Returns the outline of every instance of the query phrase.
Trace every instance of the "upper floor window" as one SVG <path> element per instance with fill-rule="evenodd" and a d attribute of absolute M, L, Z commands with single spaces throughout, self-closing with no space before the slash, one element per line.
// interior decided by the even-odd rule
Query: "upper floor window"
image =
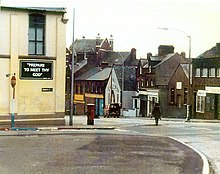
<path fill-rule="evenodd" d="M 151 86 L 154 86 L 154 82 L 155 81 L 151 80 Z"/>
<path fill-rule="evenodd" d="M 201 71 L 200 68 L 196 68 L 196 72 L 195 77 L 200 77 L 201 73 L 200 75 Z"/>
<path fill-rule="evenodd" d="M 208 75 L 208 69 L 207 68 L 203 68 L 202 71 L 202 77 L 207 77 Z"/>
<path fill-rule="evenodd" d="M 217 71 L 217 77 L 220 77 L 220 68 L 218 68 Z"/>
<path fill-rule="evenodd" d="M 144 87 L 144 81 L 141 81 L 141 87 Z"/>
<path fill-rule="evenodd" d="M 209 71 L 209 77 L 215 77 L 215 68 L 210 68 Z"/>
<path fill-rule="evenodd" d="M 28 49 L 29 55 L 44 55 L 45 53 L 45 17 L 44 15 L 36 14 L 30 14 L 29 17 L 29 38 L 28 36 L 29 42 L 29 51 Z"/>

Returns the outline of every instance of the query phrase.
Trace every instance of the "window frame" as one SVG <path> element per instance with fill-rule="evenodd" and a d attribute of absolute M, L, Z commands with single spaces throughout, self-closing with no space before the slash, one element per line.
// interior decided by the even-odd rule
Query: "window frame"
<path fill-rule="evenodd" d="M 208 77 L 208 68 L 202 68 L 202 73 L 201 77 Z"/>
<path fill-rule="evenodd" d="M 220 68 L 217 68 L 216 73 L 216 75 L 219 79 L 220 75 Z"/>
<path fill-rule="evenodd" d="M 215 77 L 216 76 L 216 72 L 215 68 L 209 68 L 209 77 Z M 212 71 L 213 70 L 215 71 Z"/>
<path fill-rule="evenodd" d="M 201 69 L 200 68 L 196 68 L 195 73 L 195 77 L 200 77 L 201 75 Z"/>
<path fill-rule="evenodd" d="M 31 55 L 45 55 L 45 33 L 46 21 L 46 17 L 44 14 L 32 13 L 33 14 L 29 14 L 29 22 L 28 39 L 28 54 Z M 32 33 L 33 35 L 30 34 Z M 32 30 L 34 31 L 31 31 Z"/>
<path fill-rule="evenodd" d="M 197 94 L 196 99 L 196 112 L 200 113 L 204 113 L 205 111 L 205 105 L 206 97 L 204 96 L 198 96 Z"/>

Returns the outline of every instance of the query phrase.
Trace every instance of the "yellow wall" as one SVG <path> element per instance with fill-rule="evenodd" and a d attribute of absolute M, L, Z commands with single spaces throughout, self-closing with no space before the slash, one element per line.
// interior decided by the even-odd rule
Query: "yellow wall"
<path fill-rule="evenodd" d="M 10 103 L 12 99 L 12 89 L 10 85 L 10 77 L 4 75 L 8 73 L 15 74 L 17 80 L 15 102 L 15 113 L 18 115 L 34 115 L 62 113 L 64 116 L 65 108 L 65 83 L 66 43 L 66 26 L 61 21 L 62 14 L 46 14 L 46 27 L 45 31 L 46 51 L 46 55 L 38 57 L 28 56 L 28 39 L 29 13 L 21 11 L 7 11 L 3 9 L 0 12 L 1 21 L 0 19 L 0 25 L 5 27 L 0 27 L 0 84 L 1 82 L 0 91 L 0 116 L 6 114 L 10 114 Z M 20 60 L 33 61 L 53 61 L 53 80 L 28 80 L 20 79 Z M 53 92 L 42 92 L 42 88 L 53 88 Z"/>

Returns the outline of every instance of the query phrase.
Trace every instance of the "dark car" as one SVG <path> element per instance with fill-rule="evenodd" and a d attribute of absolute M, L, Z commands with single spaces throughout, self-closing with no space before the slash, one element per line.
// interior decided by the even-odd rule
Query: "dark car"
<path fill-rule="evenodd" d="M 109 109 L 109 113 L 108 117 L 114 116 L 115 117 L 119 118 L 120 114 L 120 105 L 117 103 L 112 103 L 111 105 L 110 103 Z"/>

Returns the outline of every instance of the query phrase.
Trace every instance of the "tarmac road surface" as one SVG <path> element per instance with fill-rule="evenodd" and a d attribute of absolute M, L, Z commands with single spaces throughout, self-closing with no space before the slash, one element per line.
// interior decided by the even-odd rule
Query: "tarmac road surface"
<path fill-rule="evenodd" d="M 92 133 L 79 133 L 65 134 L 64 130 L 63 133 L 47 135 L 41 134 L 18 134 L 21 136 L 0 136 L 0 173 L 9 174 L 22 174 L 26 173 L 35 174 L 70 174 L 101 174 L 156 174 L 202 174 L 203 162 L 199 154 L 187 146 L 184 145 L 167 137 L 139 135 L 102 134 Z"/>

